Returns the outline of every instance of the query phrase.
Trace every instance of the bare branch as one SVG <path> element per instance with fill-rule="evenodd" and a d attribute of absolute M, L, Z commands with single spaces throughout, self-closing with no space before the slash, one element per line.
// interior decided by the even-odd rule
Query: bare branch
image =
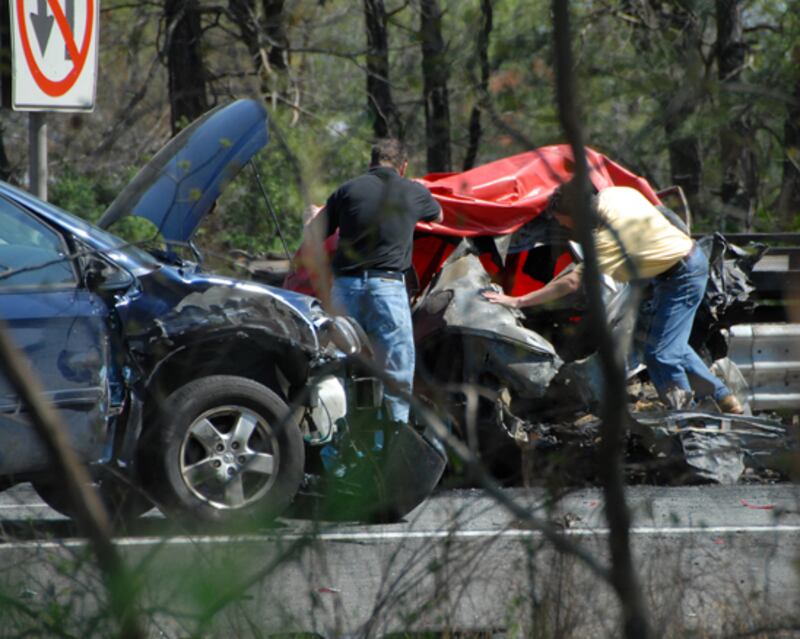
<path fill-rule="evenodd" d="M 585 258 L 585 282 L 589 308 L 590 326 L 594 327 L 593 337 L 598 346 L 605 387 L 601 410 L 602 425 L 603 485 L 605 496 L 605 511 L 610 530 L 609 541 L 612 560 L 611 582 L 617 593 L 623 610 L 625 634 L 629 639 L 649 637 L 650 632 L 633 563 L 630 545 L 630 516 L 625 499 L 621 447 L 623 429 L 631 423 L 626 402 L 624 368 L 610 333 L 599 284 L 600 280 L 593 234 L 592 212 L 590 204 L 589 174 L 578 107 L 571 48 L 569 20 L 569 3 L 558 0 L 553 0 L 557 100 L 562 126 L 571 145 L 575 162 L 575 178 L 580 190 L 580 200 L 575 222 L 577 234 L 583 249 Z"/>

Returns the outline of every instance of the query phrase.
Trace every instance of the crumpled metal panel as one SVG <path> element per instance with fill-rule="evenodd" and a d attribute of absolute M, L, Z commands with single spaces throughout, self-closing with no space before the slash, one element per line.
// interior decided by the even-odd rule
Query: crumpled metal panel
<path fill-rule="evenodd" d="M 442 207 L 444 215 L 443 223 L 420 223 L 419 228 L 432 229 L 436 234 L 464 237 L 503 235 L 514 232 L 543 211 L 549 197 L 557 186 L 574 176 L 575 165 L 571 146 L 562 144 L 541 147 L 527 152 L 504 158 L 459 173 L 427 175 L 419 181 L 427 187 Z M 648 182 L 593 149 L 586 147 L 585 151 L 589 169 L 589 179 L 598 190 L 614 185 L 635 188 L 654 204 L 660 204 L 660 199 Z"/>
<path fill-rule="evenodd" d="M 681 411 L 645 411 L 632 413 L 633 420 L 628 445 L 628 472 L 635 476 L 659 477 L 658 481 L 683 483 L 700 480 L 724 484 L 737 483 L 748 469 L 753 469 L 757 476 L 765 471 L 785 475 L 790 472 L 800 446 L 797 429 L 766 418 L 728 415 L 691 410 Z M 576 475 L 596 476 L 602 461 L 596 454 L 601 422 L 592 414 L 576 422 L 544 423 L 515 420 L 505 425 L 509 433 L 523 449 L 545 452 L 558 450 L 561 463 L 568 459 L 568 470 Z"/>
<path fill-rule="evenodd" d="M 431 347 L 438 340 L 456 334 L 467 337 L 471 346 L 484 352 L 470 353 L 472 362 L 494 371 L 525 395 L 537 397 L 542 395 L 562 364 L 551 343 L 537 333 L 521 325 L 521 312 L 488 301 L 479 293 L 491 285 L 490 277 L 477 257 L 469 252 L 466 246 L 450 258 L 413 309 L 414 329 L 418 352 Z"/>
<path fill-rule="evenodd" d="M 708 282 L 703 301 L 703 309 L 709 316 L 709 322 L 720 320 L 729 309 L 735 305 L 744 310 L 752 310 L 753 302 L 749 299 L 755 288 L 749 278 L 754 262 L 758 260 L 763 252 L 758 252 L 752 255 L 736 245 L 729 244 L 721 234 L 717 233 L 697 240 L 708 257 L 710 266 Z"/>
<path fill-rule="evenodd" d="M 703 428 L 685 428 L 678 431 L 677 436 L 683 450 L 685 462 L 691 468 L 698 477 L 722 484 L 735 484 L 745 471 L 744 453 L 735 438 L 727 434 L 709 431 Z"/>
<path fill-rule="evenodd" d="M 638 423 L 652 429 L 656 438 L 677 438 L 687 464 L 699 478 L 726 484 L 736 483 L 747 467 L 771 469 L 780 472 L 787 472 L 790 452 L 796 455 L 798 448 L 797 439 L 791 428 L 778 421 L 759 417 L 741 416 L 695 411 L 665 411 L 667 412 L 638 413 L 634 415 Z"/>
<path fill-rule="evenodd" d="M 288 342 L 310 353 L 316 353 L 319 348 L 316 332 L 308 319 L 303 317 L 279 297 L 266 294 L 256 295 L 245 285 L 230 286 L 213 286 L 202 292 L 195 292 L 188 295 L 166 314 L 154 320 L 159 334 L 155 339 L 162 338 L 175 342 L 200 333 L 228 329 L 245 328 L 259 331 Z"/>

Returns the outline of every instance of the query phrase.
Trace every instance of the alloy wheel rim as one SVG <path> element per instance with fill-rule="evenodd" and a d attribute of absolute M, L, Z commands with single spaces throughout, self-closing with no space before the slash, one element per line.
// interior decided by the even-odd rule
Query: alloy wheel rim
<path fill-rule="evenodd" d="M 182 442 L 180 452 L 180 473 L 183 481 L 192 494 L 215 508 L 232 510 L 244 508 L 259 500 L 274 484 L 279 466 L 278 445 L 273 431 L 268 422 L 254 411 L 241 406 L 228 405 L 214 408 L 202 414 L 191 423 Z"/>

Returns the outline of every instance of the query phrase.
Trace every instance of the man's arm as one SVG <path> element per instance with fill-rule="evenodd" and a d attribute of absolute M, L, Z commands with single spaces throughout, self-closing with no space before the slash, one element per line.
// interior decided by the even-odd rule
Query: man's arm
<path fill-rule="evenodd" d="M 439 203 L 432 195 L 428 189 L 418 182 L 412 182 L 413 188 L 417 190 L 415 195 L 416 201 L 415 207 L 418 212 L 418 220 L 430 223 L 439 223 L 443 221 L 443 212 Z"/>
<path fill-rule="evenodd" d="M 331 195 L 328 199 L 324 207 L 318 207 L 312 204 L 310 208 L 310 214 L 305 218 L 303 232 L 304 236 L 318 242 L 323 242 L 335 232 L 338 227 L 338 218 L 336 206 L 336 196 L 338 192 Z"/>
<path fill-rule="evenodd" d="M 328 215 L 325 207 L 315 207 L 313 214 L 305 221 L 303 229 L 303 238 L 315 244 L 321 244 L 329 236 L 328 229 L 329 224 L 328 219 Z"/>
<path fill-rule="evenodd" d="M 561 298 L 579 290 L 582 280 L 581 272 L 576 269 L 547 283 L 544 287 L 521 296 L 511 296 L 493 291 L 483 291 L 482 295 L 491 302 L 500 304 L 515 308 L 520 308 L 544 304 Z"/>

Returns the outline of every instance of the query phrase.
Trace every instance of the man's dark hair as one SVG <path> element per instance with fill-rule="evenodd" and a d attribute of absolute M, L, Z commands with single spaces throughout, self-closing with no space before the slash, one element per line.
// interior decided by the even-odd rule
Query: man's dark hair
<path fill-rule="evenodd" d="M 549 197 L 545 208 L 543 212 L 544 219 L 551 219 L 554 214 L 570 215 L 571 217 L 576 211 L 576 207 L 578 206 L 580 193 L 577 179 L 573 176 L 568 180 L 561 183 L 552 193 Z M 596 199 L 597 189 L 590 181 L 591 198 L 590 205 L 596 213 Z M 596 227 L 596 220 L 592 219 L 592 228 Z"/>
<path fill-rule="evenodd" d="M 564 214 L 572 214 L 577 199 L 578 189 L 577 179 L 573 176 L 569 180 L 562 182 L 557 186 L 548 199 L 546 210 L 551 214 L 555 213 Z"/>
<path fill-rule="evenodd" d="M 389 164 L 394 167 L 399 169 L 407 160 L 407 153 L 402 143 L 398 140 L 394 138 L 381 138 L 372 146 L 371 161 L 371 166 L 377 166 L 383 164 Z"/>
<path fill-rule="evenodd" d="M 547 200 L 546 211 L 550 213 L 572 214 L 577 205 L 580 192 L 577 178 L 573 176 L 568 180 L 561 183 L 556 187 Z M 598 190 L 590 181 L 589 185 L 591 196 L 597 195 Z"/>

